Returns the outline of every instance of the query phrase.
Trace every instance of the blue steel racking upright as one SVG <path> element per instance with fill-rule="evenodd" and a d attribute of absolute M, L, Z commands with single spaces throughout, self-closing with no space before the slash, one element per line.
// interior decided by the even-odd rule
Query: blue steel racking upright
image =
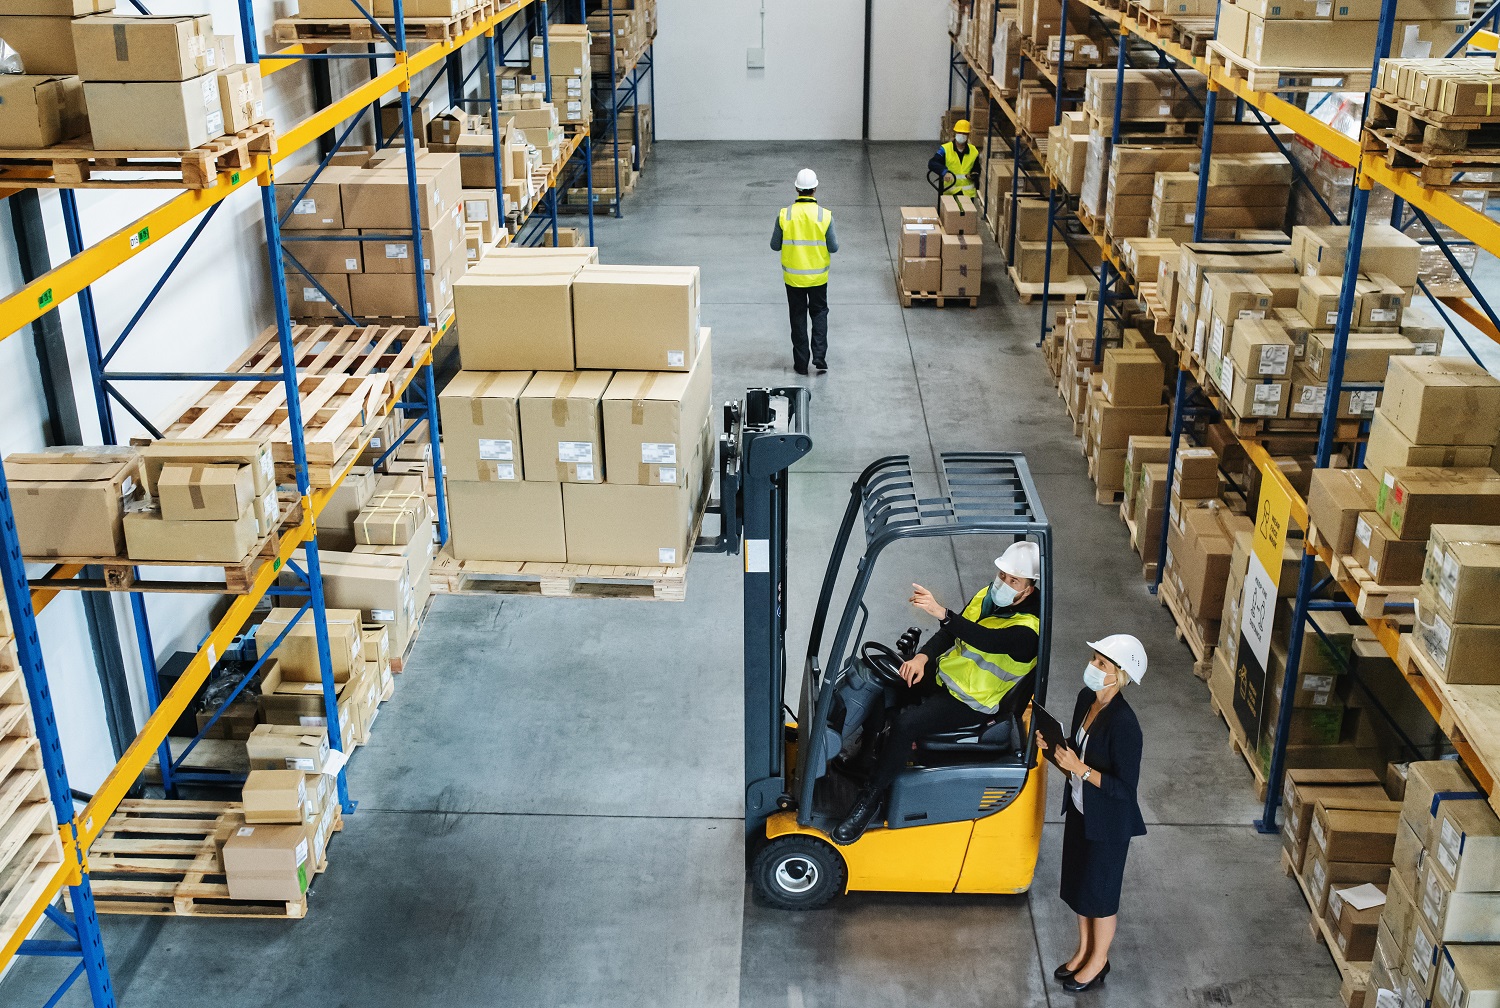
<path fill-rule="evenodd" d="M 619 124 L 621 109 L 627 105 L 632 119 L 632 140 L 629 152 L 630 170 L 639 171 L 643 163 L 641 147 L 640 85 L 645 82 L 651 96 L 651 115 L 648 123 L 651 140 L 655 140 L 654 39 L 649 39 L 641 55 L 625 67 L 619 67 L 614 41 L 616 37 L 615 0 L 604 0 L 610 39 L 608 79 L 601 83 L 602 70 L 594 75 L 595 92 L 608 91 L 606 135 L 602 139 L 611 147 L 614 182 L 613 215 L 617 218 L 623 217 L 623 196 Z M 595 197 L 590 191 L 588 201 L 591 208 Z"/>
<path fill-rule="evenodd" d="M 1315 458 L 1317 468 L 1329 466 L 1336 442 L 1338 406 L 1342 393 L 1371 387 L 1343 381 L 1345 352 L 1353 325 L 1353 298 L 1373 185 L 1380 184 L 1394 194 L 1390 223 L 1405 233 L 1419 223 L 1427 237 L 1421 242 L 1439 248 L 1466 291 L 1467 297 L 1436 296 L 1418 281 L 1450 332 L 1475 361 L 1480 359 L 1451 316 L 1467 321 L 1492 340 L 1500 341 L 1500 317 L 1451 249 L 1456 244 L 1472 244 L 1500 256 L 1500 222 L 1443 192 L 1424 188 L 1413 173 L 1365 157 L 1359 140 L 1347 138 L 1294 103 L 1295 96 L 1256 92 L 1121 12 L 1095 0 L 1072 0 L 1118 28 L 1119 38 L 1111 142 L 1119 144 L 1124 74 L 1132 38 L 1155 49 L 1159 66 L 1196 68 L 1208 78 L 1200 156 L 1205 163 L 1211 156 L 1221 91 L 1236 97 L 1235 122 L 1243 122 L 1247 110 L 1292 163 L 1296 184 L 1305 188 L 1329 222 L 1351 226 Z M 1323 633 L 1307 615 L 1321 609 L 1355 610 L 1354 603 L 1320 599 L 1332 577 L 1319 577 L 1317 559 L 1329 560 L 1326 549 L 1303 547 L 1282 691 L 1294 689 L 1306 624 Z M 1341 217 L 1321 195 L 1274 132 L 1274 124 L 1283 125 L 1352 166 L 1353 176 L 1347 214 Z M 1218 412 L 1215 396 L 1197 386 L 1185 364 L 1177 372 L 1173 401 L 1167 481 L 1169 485 L 1189 415 Z M 1013 148 L 1013 198 L 1008 259 L 1014 259 L 1015 196 L 1019 194 L 1026 135 L 1000 89 L 984 68 L 966 68 L 955 41 L 949 67 L 971 86 L 976 79 L 986 84 L 991 109 L 1006 111 L 1017 128 Z M 1102 252 L 1094 350 L 1095 364 L 1102 362 L 1105 305 L 1131 297 L 1131 278 L 1104 237 L 1095 235 Z M 1282 707 L 1272 735 L 1264 806 L 1256 828 L 1275 832 L 1293 708 Z M 1287 500 L 1294 523 L 1307 530 L 1306 505 L 1260 445 L 1252 441 L 1243 445 L 1265 480 L 1276 485 Z M 1447 55 L 1494 51 L 1500 26 L 1500 4 L 1480 16 Z M 1466 765 L 1494 801 L 1494 776 L 1472 742 L 1458 734 L 1450 741 Z M 1370 81 L 1378 81 L 1380 63 L 1389 54 L 1395 15 L 1395 0 L 1383 0 Z M 1427 685 L 1407 679 L 1437 723 L 1448 710 L 1445 700 Z M 1195 202 L 1194 241 L 1203 239 L 1208 173 L 1200 172 Z M 1048 175 L 1047 259 L 1050 264 L 1059 182 Z M 1372 628 L 1392 659 L 1398 660 L 1396 632 L 1388 625 L 1371 619 Z M 1163 518 L 1154 591 L 1158 590 L 1165 567 L 1166 522 Z M 1042 300 L 1042 333 L 1047 333 L 1048 297 L 1045 285 Z M 1460 241 L 1448 240 L 1434 220 L 1446 225 L 1462 236 Z M 1062 52 L 1056 80 L 1063 81 Z M 1368 698 L 1390 719 L 1373 695 Z M 1062 0 L 1065 22 L 1068 0 Z"/>
<path fill-rule="evenodd" d="M 0 339 L 11 334 L 73 296 L 77 300 L 102 441 L 117 442 L 113 407 L 121 407 L 155 437 L 161 434 L 120 389 L 126 383 L 144 381 L 279 381 L 284 384 L 296 487 L 302 513 L 300 524 L 284 530 L 275 562 L 262 565 L 248 592 L 237 596 L 170 691 L 161 695 L 144 595 L 129 592 L 151 714 L 124 755 L 80 812 L 74 807 L 33 613 L 55 598 L 83 569 L 75 564 L 53 568 L 43 589 L 31 590 L 17 539 L 8 491 L 0 472 L 0 564 L 65 856 L 0 952 L 0 969 L 16 954 L 80 959 L 49 1004 L 56 1002 L 78 977 L 87 975 L 95 1008 L 115 1004 L 87 870 L 87 849 L 155 754 L 167 795 L 184 783 L 224 783 L 226 776 L 185 770 L 186 757 L 285 637 L 284 631 L 245 675 L 183 754 L 172 756 L 167 734 L 264 597 L 306 595 L 299 614 L 312 613 L 331 747 L 341 748 L 320 567 L 315 519 L 348 469 L 342 470 L 333 487 L 314 489 L 309 476 L 284 263 L 302 269 L 285 249 L 275 191 L 274 166 L 347 120 L 340 137 L 318 164 L 321 172 L 368 111 L 378 125 L 378 100 L 394 87 L 400 94 L 400 121 L 411 229 L 391 237 L 412 241 L 415 262 L 422 256 L 411 93 L 416 75 L 446 59 L 452 106 L 460 103 L 463 84 L 460 50 L 482 38 L 484 55 L 469 76 L 484 67 L 492 123 L 499 122 L 496 41 L 514 15 L 526 11 L 528 32 L 548 33 L 547 0 L 512 0 L 456 38 L 409 51 L 401 0 L 397 0 L 390 32 L 361 8 L 389 49 L 350 54 L 326 52 L 327 46 L 297 44 L 263 58 L 250 0 L 239 0 L 245 60 L 269 75 L 303 60 L 361 59 L 371 66 L 371 80 L 280 134 L 276 154 L 258 156 L 252 169 L 222 173 L 209 189 L 187 191 L 97 244 L 86 248 L 75 194 L 67 188 L 59 193 L 71 259 L 0 301 Z M 228 195 L 253 181 L 259 185 L 282 370 L 270 374 L 113 371 L 108 367 Z M 105 348 L 89 284 L 195 218 L 201 218 L 120 333 Z M 427 347 L 415 372 L 384 406 L 418 415 L 400 439 L 428 423 L 435 471 L 442 472 L 432 346 Z M 570 138 L 564 156 L 549 175 L 542 228 L 515 237 L 536 240 L 557 230 L 556 190 L 574 153 L 583 149 L 585 182 L 591 190 L 587 135 Z M 67 940 L 38 940 L 25 937 L 44 916 L 59 925 Z M 421 272 L 414 275 L 420 325 L 434 324 Z M 296 572 L 304 587 L 284 590 L 275 585 L 282 568 Z M 61 887 L 70 886 L 72 917 L 52 905 Z M 354 809 L 342 770 L 338 774 L 338 799 L 346 813 Z M 439 536 L 446 539 L 446 511 L 438 478 Z M 503 169 L 497 139 L 494 153 L 497 191 Z M 433 326 L 433 343 L 449 329 L 450 318 Z M 593 240 L 592 200 L 588 228 Z"/>

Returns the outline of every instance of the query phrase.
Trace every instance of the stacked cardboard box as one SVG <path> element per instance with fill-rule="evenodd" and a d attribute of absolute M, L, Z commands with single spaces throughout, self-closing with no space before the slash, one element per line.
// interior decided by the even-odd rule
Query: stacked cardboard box
<path fill-rule="evenodd" d="M 0 149 L 31 149 L 48 147 L 88 132 L 88 120 L 81 81 L 77 76 L 54 74 L 0 74 Z M 0 22 L 11 20 L 0 15 Z"/>
<path fill-rule="evenodd" d="M 1415 762 L 1406 767 L 1406 788 L 1397 826 L 1387 900 L 1381 915 L 1370 973 L 1367 1004 L 1393 996 L 1400 1002 L 1454 1008 L 1493 1002 L 1499 993 L 1500 939 L 1500 824 L 1484 797 L 1456 761 Z"/>
<path fill-rule="evenodd" d="M 269 494 L 272 509 L 276 507 L 274 486 L 267 480 L 264 470 L 246 459 L 223 456 L 216 452 L 205 452 L 198 460 L 174 459 L 163 463 L 155 473 L 150 490 L 154 497 L 153 506 L 128 512 L 123 521 L 128 554 L 132 559 L 152 562 L 183 561 L 239 563 L 252 551 L 262 537 L 258 505 Z"/>
<path fill-rule="evenodd" d="M 96 150 L 190 150 L 223 135 L 242 131 L 265 118 L 259 68 L 233 62 L 233 36 L 214 35 L 210 15 L 158 16 L 123 16 L 96 14 L 71 21 L 72 45 L 88 109 L 93 144 Z"/>
<path fill-rule="evenodd" d="M 289 253 L 313 280 L 288 263 L 288 293 L 293 316 L 300 319 L 342 318 L 339 305 L 359 318 L 411 318 L 419 316 L 416 288 L 417 267 L 413 243 L 398 236 L 411 233 L 412 222 L 403 152 L 379 152 L 363 167 L 329 166 L 315 176 L 311 167 L 281 172 L 277 191 Z M 453 282 L 468 269 L 459 155 L 422 150 L 417 157 L 417 201 L 421 229 L 422 259 L 421 270 L 429 312 L 435 317 L 451 304 Z M 318 238 L 340 237 L 338 241 L 295 241 L 302 232 Z"/>
<path fill-rule="evenodd" d="M 973 198 L 944 196 L 939 211 L 929 207 L 902 207 L 899 281 L 902 291 L 914 294 L 939 294 L 958 297 L 974 297 L 979 293 L 983 264 L 983 242 L 979 233 L 980 212 Z"/>
<path fill-rule="evenodd" d="M 1482 56 L 1469 58 L 1394 58 L 1381 61 L 1378 88 L 1384 98 L 1401 100 L 1426 113 L 1436 113 L 1468 120 L 1495 121 L 1497 109 L 1484 98 L 1500 80 L 1500 70 L 1493 59 Z"/>
<path fill-rule="evenodd" d="M 1434 524 L 1430 530 L 1420 591 L 1417 602 L 1417 621 L 1411 646 L 1419 648 L 1438 679 L 1455 684 L 1500 685 L 1500 665 L 1495 659 L 1500 643 L 1500 563 L 1500 525 Z"/>
<path fill-rule="evenodd" d="M 80 18 L 113 10 L 115 6 L 114 0 L 4 0 L 0 5 L 0 35 L 21 59 L 26 75 L 70 78 L 79 74 L 79 63 L 72 33 L 72 23 Z"/>
<path fill-rule="evenodd" d="M 1215 37 L 1216 47 L 1246 63 L 1259 66 L 1297 68 L 1348 67 L 1366 68 L 1373 60 L 1381 5 L 1367 0 L 1340 0 L 1334 3 L 1271 4 L 1263 0 L 1224 3 L 1220 8 Z M 1396 7 L 1395 37 L 1403 40 L 1402 53 L 1420 56 L 1449 52 L 1462 38 L 1470 23 L 1470 8 L 1461 0 L 1398 0 Z"/>
<path fill-rule="evenodd" d="M 1220 622 L 1230 579 L 1231 560 L 1236 534 L 1253 529 L 1253 520 L 1230 510 L 1218 497 L 1180 497 L 1173 493 L 1168 500 L 1169 519 L 1164 584 L 1168 582 L 1185 618 L 1194 624 L 1201 640 L 1211 643 L 1219 639 Z M 1196 492 L 1189 486 L 1184 486 L 1186 493 Z"/>
<path fill-rule="evenodd" d="M 1067 192 L 1076 193 L 1082 189 L 1087 158 L 1088 126 L 1084 113 L 1077 111 L 1063 113 L 1061 124 L 1049 127 L 1047 133 L 1046 154 L 1049 170 Z"/>
<path fill-rule="evenodd" d="M 441 396 L 447 455 L 447 484 L 454 554 L 459 560 L 538 561 L 650 566 L 685 564 L 696 516 L 700 512 L 712 450 L 709 410 L 711 367 L 708 330 L 700 330 L 697 268 L 599 266 L 593 249 L 499 251 L 459 285 L 457 308 L 463 370 Z M 505 321 L 518 317 L 531 319 L 523 330 Z"/>
<path fill-rule="evenodd" d="M 632 65 L 650 43 L 654 34 L 655 20 L 655 4 L 639 0 L 622 1 L 613 5 L 613 15 L 607 10 L 590 14 L 587 25 L 593 41 L 586 47 L 590 56 L 592 72 L 607 75 L 613 68 L 617 74 Z M 533 64 L 535 68 L 537 55 L 535 44 L 538 40 L 533 38 Z"/>
<path fill-rule="evenodd" d="M 1166 472 L 1170 451 L 1170 437 L 1165 435 L 1137 435 L 1131 437 L 1127 447 L 1124 472 L 1125 493 L 1122 515 L 1133 527 L 1131 546 L 1147 566 L 1158 562 L 1163 525 L 1168 503 Z"/>
<path fill-rule="evenodd" d="M 1208 172 L 1202 237 L 1206 240 L 1233 239 L 1239 231 L 1251 228 L 1280 229 L 1284 225 L 1293 181 L 1292 165 L 1282 154 L 1257 154 L 1222 155 L 1211 160 Z M 1148 233 L 1153 237 L 1191 240 L 1194 235 L 1200 174 L 1195 170 L 1190 172 L 1165 172 L 1157 174 L 1153 187 Z"/>
<path fill-rule="evenodd" d="M 1107 348 L 1103 355 L 1101 384 L 1098 391 L 1090 394 L 1088 416 L 1084 431 L 1084 448 L 1091 460 L 1091 466 L 1101 501 L 1125 490 L 1125 468 L 1129 445 L 1134 436 L 1158 436 L 1165 428 L 1168 408 L 1161 403 L 1165 372 L 1160 358 L 1150 349 Z"/>

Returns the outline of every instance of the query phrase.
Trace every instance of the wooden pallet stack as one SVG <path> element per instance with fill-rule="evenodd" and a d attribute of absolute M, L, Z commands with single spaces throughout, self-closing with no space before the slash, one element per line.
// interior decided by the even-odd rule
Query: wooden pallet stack
<path fill-rule="evenodd" d="M 42 761 L 41 753 L 3 591 L 0 591 L 0 945 L 12 939 L 23 918 L 55 875 L 64 855 Z"/>

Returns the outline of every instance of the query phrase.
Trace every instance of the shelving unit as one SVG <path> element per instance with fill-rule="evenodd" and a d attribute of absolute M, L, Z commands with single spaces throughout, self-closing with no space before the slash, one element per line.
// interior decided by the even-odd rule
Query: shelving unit
<path fill-rule="evenodd" d="M 1427 244 L 1436 244 L 1454 267 L 1465 296 L 1440 293 L 1430 298 L 1464 348 L 1474 354 L 1448 313 L 1466 321 L 1490 339 L 1500 341 L 1500 320 L 1480 289 L 1457 260 L 1439 225 L 1492 255 L 1500 255 L 1500 222 L 1446 191 L 1424 187 L 1417 172 L 1390 166 L 1380 155 L 1313 116 L 1305 107 L 1307 86 L 1276 92 L 1253 89 L 1261 83 L 1194 39 L 1164 37 L 1148 12 L 1140 15 L 1099 0 L 1062 0 L 1061 24 L 1068 24 L 1068 6 L 1078 3 L 1119 36 L 1112 142 L 1120 143 L 1120 96 L 1131 43 L 1146 46 L 1159 66 L 1194 69 L 1208 78 L 1200 151 L 1205 160 L 1212 154 L 1218 101 L 1232 98 L 1238 103 L 1236 120 L 1280 125 L 1354 168 L 1348 215 L 1336 213 L 1297 168 L 1297 183 L 1308 187 L 1330 220 L 1351 227 L 1325 403 L 1317 434 L 1316 466 L 1328 467 L 1342 430 L 1336 417 L 1340 393 L 1356 387 L 1343 382 L 1344 355 L 1352 325 L 1354 281 L 1359 272 L 1361 246 L 1373 187 L 1382 186 L 1396 197 L 1390 223 L 1405 231 L 1420 224 Z M 1361 588 L 1309 528 L 1305 503 L 1254 437 L 1241 441 L 1250 460 L 1283 496 L 1291 522 L 1307 533 L 1299 574 L 1283 690 L 1294 689 L 1303 634 L 1297 631 L 1315 609 L 1336 607 L 1360 613 L 1497 810 L 1496 776 L 1500 771 L 1500 735 L 1493 718 L 1500 705 L 1500 687 L 1454 687 L 1426 678 L 1402 628 L 1399 605 L 1361 606 Z M 1047 251 L 1049 264 L 1060 217 L 1077 216 L 1060 181 L 1051 175 L 1035 141 L 1019 121 L 1008 92 L 953 39 L 950 80 L 957 79 L 986 91 L 993 119 L 997 111 L 1013 125 L 1013 199 L 1026 179 L 1049 200 Z M 1134 299 L 1149 303 L 1153 285 L 1133 276 L 1115 246 L 1089 221 L 1080 221 L 1103 260 L 1095 276 L 1102 306 L 1096 313 L 1095 360 L 1102 359 L 1104 315 L 1113 300 Z M 1187 351 L 1181 354 L 1173 398 L 1168 482 L 1190 413 L 1217 411 L 1220 404 Z M 1287 704 L 1275 729 L 1259 829 L 1275 832 L 1292 707 Z M 1500 8 L 1487 11 L 1455 48 L 1494 52 Z M 1395 12 L 1395 0 L 1384 0 L 1370 81 L 1379 78 L 1380 55 L 1389 51 Z M 1318 561 L 1331 570 L 1350 602 L 1318 601 Z M 1022 66 L 1030 65 L 1055 89 L 1067 66 L 1047 67 L 1023 49 Z M 1200 176 L 1195 215 L 1195 239 L 1201 240 L 1207 173 Z M 1049 284 L 1042 293 L 1042 335 L 1049 329 Z M 1154 587 L 1160 586 L 1166 542 L 1164 527 Z M 1064 101 L 1058 101 L 1056 121 L 1060 122 Z M 1191 40 L 1199 54 L 1184 47 Z"/>
<path fill-rule="evenodd" d="M 462 105 L 466 81 L 481 73 L 492 124 L 499 122 L 497 73 L 510 49 L 538 33 L 545 41 L 551 17 L 546 0 L 478 4 L 429 40 L 411 37 L 398 0 L 394 20 L 352 22 L 348 33 L 362 35 L 358 52 L 331 51 L 340 41 L 300 41 L 263 56 L 250 0 L 241 0 L 239 10 L 245 62 L 258 64 L 263 78 L 306 61 L 363 60 L 372 76 L 305 119 L 277 131 L 274 143 L 240 153 L 240 166 L 219 170 L 98 243 L 86 247 L 68 168 L 0 165 L 0 199 L 22 188 L 59 188 L 70 259 L 0 301 L 0 339 L 17 332 L 72 298 L 78 305 L 103 442 L 119 441 L 113 410 L 121 407 L 156 437 L 160 433 L 124 393 L 132 381 L 217 383 L 225 390 L 251 389 L 279 396 L 296 496 L 262 563 L 247 564 L 240 581 L 199 585 L 197 590 L 233 594 L 233 599 L 170 691 L 160 693 L 143 591 L 159 588 L 123 563 L 116 583 L 85 581 L 83 562 L 57 562 L 38 585 L 29 584 L 4 477 L 0 472 L 0 567 L 15 635 L 16 666 L 25 683 L 51 803 L 49 833 L 56 832 L 61 857 L 38 858 L 26 878 L 10 889 L 0 932 L 0 972 L 18 954 L 78 959 L 56 996 L 86 975 L 95 1008 L 115 1005 L 89 876 L 87 852 L 153 762 L 169 799 L 181 784 L 225 782 L 227 775 L 190 769 L 186 752 L 173 756 L 167 736 L 263 599 L 289 591 L 305 596 L 315 629 L 331 748 L 342 749 L 319 566 L 316 520 L 390 411 L 399 408 L 411 419 L 400 440 L 427 423 L 436 473 L 442 473 L 433 355 L 452 327 L 452 315 L 427 302 L 423 273 L 414 275 L 418 316 L 358 329 L 298 327 L 290 317 L 283 263 L 287 261 L 275 191 L 277 166 L 330 134 L 337 140 L 318 162 L 322 171 L 368 113 L 377 124 L 379 99 L 394 91 L 400 94 L 400 127 L 393 138 L 404 151 L 411 229 L 400 234 L 422 261 L 413 107 L 441 80 L 449 81 L 449 106 Z M 274 326 L 255 353 L 216 373 L 112 371 L 110 363 L 227 197 L 251 184 L 259 187 L 275 316 Z M 151 713 L 117 764 L 81 809 L 74 808 L 34 617 L 62 592 L 85 588 L 128 591 Z M 324 372 L 304 365 L 305 337 L 319 340 L 335 329 L 349 344 L 341 366 L 384 375 L 368 392 L 367 410 L 337 442 L 337 451 L 309 462 L 310 433 L 302 421 L 306 382 L 323 380 Z M 90 285 L 194 221 L 195 226 L 122 332 L 107 340 L 101 332 Z M 535 244 L 558 230 L 558 191 L 575 175 L 591 193 L 590 139 L 585 130 L 572 133 L 537 198 L 521 210 L 520 227 L 499 244 Z M 45 915 L 69 936 L 66 941 L 40 941 L 28 937 Z M 356 810 L 341 770 L 336 793 L 343 815 Z M 448 537 L 441 476 L 436 480 L 439 538 Z M 460 53 L 480 49 L 483 57 L 464 77 Z M 276 582 L 287 570 L 297 574 L 304 587 L 279 589 Z M 412 96 L 420 75 L 441 68 L 421 95 Z M 499 138 L 495 133 L 496 190 L 503 191 Z M 71 916 L 52 905 L 65 887 Z M 252 679 L 275 645 L 241 679 L 241 688 Z M 512 23 L 523 27 L 518 40 L 504 41 Z M 593 240 L 593 199 L 589 199 L 589 238 Z M 362 324 L 340 307 L 344 323 Z"/>
<path fill-rule="evenodd" d="M 634 187 L 633 175 L 642 169 L 645 156 L 641 139 L 649 136 L 648 144 L 655 141 L 654 29 L 643 50 L 621 64 L 613 40 L 616 36 L 616 0 L 604 0 L 604 5 L 595 15 L 607 17 L 611 41 L 608 70 L 595 68 L 593 83 L 596 105 L 607 112 L 601 121 L 602 132 L 595 139 L 598 151 L 610 155 L 613 167 L 613 185 L 609 202 L 614 217 L 623 217 L 623 198 Z M 632 126 L 630 137 L 626 138 L 623 153 L 619 126 L 622 115 L 628 116 Z M 643 116 L 641 112 L 642 84 L 650 97 L 651 114 Z M 592 192 L 586 197 L 591 209 L 596 197 Z M 624 162 L 629 164 L 629 169 L 621 169 Z"/>

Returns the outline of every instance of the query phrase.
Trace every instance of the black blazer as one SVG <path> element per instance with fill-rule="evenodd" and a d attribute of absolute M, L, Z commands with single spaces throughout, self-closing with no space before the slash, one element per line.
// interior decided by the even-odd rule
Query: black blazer
<path fill-rule="evenodd" d="M 1091 725 L 1082 758 L 1087 765 L 1103 775 L 1097 788 L 1092 781 L 1083 784 L 1085 837 L 1093 841 L 1125 840 L 1147 833 L 1137 800 L 1137 790 L 1143 744 L 1141 729 L 1136 715 L 1124 697 L 1117 694 Z M 1070 744 L 1094 699 L 1094 692 L 1086 687 L 1078 695 L 1069 734 Z M 1073 806 L 1070 781 L 1064 778 L 1064 814 Z"/>

